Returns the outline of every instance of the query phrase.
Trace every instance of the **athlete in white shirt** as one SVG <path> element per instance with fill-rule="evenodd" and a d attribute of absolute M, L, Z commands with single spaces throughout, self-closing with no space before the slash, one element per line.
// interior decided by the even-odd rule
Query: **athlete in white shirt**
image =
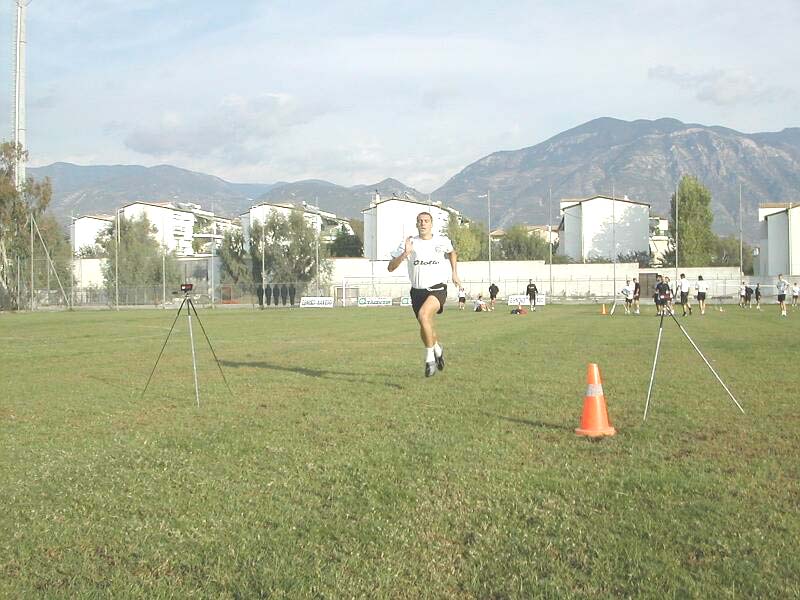
<path fill-rule="evenodd" d="M 800 296 L 800 287 L 797 282 L 796 282 L 792 288 L 791 287 L 792 297 L 792 307 L 797 307 L 798 305 L 798 299 Z"/>
<path fill-rule="evenodd" d="M 776 284 L 776 288 L 777 298 L 780 306 L 781 312 L 781 316 L 786 316 L 786 306 L 785 302 L 786 298 L 786 293 L 789 286 L 788 282 L 783 278 L 783 274 L 779 274 L 779 278 Z"/>
<path fill-rule="evenodd" d="M 624 309 L 626 315 L 631 313 L 631 307 L 633 299 L 634 293 L 634 288 L 631 284 L 630 280 L 627 280 L 625 285 L 620 292 L 624 298 Z"/>
<path fill-rule="evenodd" d="M 697 297 L 701 312 L 701 316 L 705 314 L 706 300 L 708 289 L 708 284 L 703 280 L 703 276 L 699 274 L 698 279 L 695 285 L 697 292 Z"/>
<path fill-rule="evenodd" d="M 447 294 L 447 281 L 451 279 L 456 286 L 461 287 L 461 282 L 457 272 L 457 255 L 449 238 L 432 234 L 433 220 L 431 213 L 422 212 L 417 215 L 416 224 L 418 236 L 410 236 L 400 243 L 387 267 L 390 272 L 396 270 L 405 259 L 407 263 L 411 289 L 412 306 L 420 326 L 420 334 L 426 350 L 425 365 L 425 376 L 429 377 L 435 374 L 437 369 L 443 371 L 445 364 L 443 352 L 433 325 L 434 315 L 442 313 Z"/>
<path fill-rule="evenodd" d="M 681 272 L 679 282 L 680 296 L 680 300 L 683 310 L 683 316 L 687 316 L 687 310 L 688 308 L 688 313 L 691 317 L 692 312 L 692 308 L 689 300 L 690 282 L 685 278 L 685 274 Z"/>

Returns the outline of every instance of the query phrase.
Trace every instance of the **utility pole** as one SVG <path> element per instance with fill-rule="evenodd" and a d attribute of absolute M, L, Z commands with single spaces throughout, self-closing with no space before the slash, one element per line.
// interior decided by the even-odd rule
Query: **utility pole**
<path fill-rule="evenodd" d="M 491 201 L 490 190 L 487 190 L 487 202 L 488 224 L 488 270 L 489 280 L 490 286 L 493 282 L 491 273 L 492 253 L 491 219 Z"/>
<path fill-rule="evenodd" d="M 552 287 L 553 283 L 552 270 L 553 257 L 552 226 L 552 217 L 551 213 L 552 205 L 552 188 L 549 186 L 548 193 L 548 233 L 549 255 L 549 282 L 548 295 L 552 296 Z M 546 299 L 546 303 L 551 300 Z"/>
<path fill-rule="evenodd" d="M 740 280 L 743 280 L 744 275 L 743 268 L 743 242 L 742 211 L 742 185 L 740 182 L 739 189 L 739 238 L 740 269 Z"/>

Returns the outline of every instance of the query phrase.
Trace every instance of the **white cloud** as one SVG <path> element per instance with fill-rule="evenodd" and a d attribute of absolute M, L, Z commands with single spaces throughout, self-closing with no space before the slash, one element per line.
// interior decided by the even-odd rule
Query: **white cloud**
<path fill-rule="evenodd" d="M 154 157 L 182 157 L 195 158 L 205 156 L 213 156 L 218 160 L 228 164 L 240 162 L 251 163 L 260 161 L 274 138 L 279 137 L 294 127 L 311 121 L 322 114 L 324 110 L 312 104 L 303 105 L 287 94 L 266 93 L 249 97 L 231 95 L 223 98 L 217 107 L 205 113 L 185 112 L 174 110 L 162 112 L 157 123 L 137 126 L 126 135 L 124 142 L 126 147 L 138 153 Z"/>
<path fill-rule="evenodd" d="M 790 100 L 794 95 L 792 90 L 779 86 L 767 85 L 751 74 L 741 70 L 733 70 L 715 69 L 700 73 L 683 72 L 672 66 L 659 65 L 650 69 L 648 74 L 650 78 L 675 84 L 681 89 L 693 91 L 697 100 L 720 106 L 731 106 L 743 104 L 757 104 Z"/>

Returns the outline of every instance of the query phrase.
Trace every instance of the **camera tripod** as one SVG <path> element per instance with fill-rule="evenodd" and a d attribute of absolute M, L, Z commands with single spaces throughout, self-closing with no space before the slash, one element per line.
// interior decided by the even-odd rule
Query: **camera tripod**
<path fill-rule="evenodd" d="M 199 409 L 200 404 L 198 380 L 196 362 L 196 357 L 192 324 L 192 311 L 200 326 L 228 390 L 232 394 L 230 387 L 225 377 L 219 360 L 215 352 L 190 296 L 191 287 L 185 289 L 187 285 L 182 285 L 181 289 L 184 293 L 184 297 L 178 309 L 177 314 L 163 345 L 145 386 L 141 396 L 143 398 L 165 349 L 174 328 L 185 306 L 188 319 L 188 325 L 192 355 L 192 363 L 196 401 Z"/>
<path fill-rule="evenodd" d="M 744 415 L 744 410 L 709 362 L 681 324 L 676 317 L 674 311 L 667 306 L 663 306 L 661 312 L 657 342 L 653 366 L 646 401 L 643 420 L 646 420 L 648 412 L 653 384 L 659 353 L 663 330 L 663 324 L 665 315 L 667 311 L 687 339 L 703 360 L 707 366 L 738 408 Z"/>

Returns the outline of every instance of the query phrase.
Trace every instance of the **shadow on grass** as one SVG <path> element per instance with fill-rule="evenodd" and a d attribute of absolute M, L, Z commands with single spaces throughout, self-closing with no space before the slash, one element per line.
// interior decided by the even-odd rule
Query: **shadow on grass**
<path fill-rule="evenodd" d="M 399 389 L 404 389 L 399 384 L 388 382 L 377 382 L 368 376 L 363 376 L 357 373 L 319 369 L 297 366 L 286 366 L 259 361 L 255 362 L 227 361 L 223 360 L 219 362 L 225 367 L 239 368 L 244 367 L 267 369 L 290 372 L 310 377 L 357 383 L 365 382 L 378 383 L 390 388 Z M 382 373 L 372 373 L 373 376 L 389 376 Z"/>
<path fill-rule="evenodd" d="M 574 427 L 561 424 L 557 424 L 505 416 L 494 413 L 484 412 L 486 411 L 479 411 L 485 416 L 495 418 L 514 423 L 526 425 L 534 427 L 562 431 L 573 431 Z"/>

